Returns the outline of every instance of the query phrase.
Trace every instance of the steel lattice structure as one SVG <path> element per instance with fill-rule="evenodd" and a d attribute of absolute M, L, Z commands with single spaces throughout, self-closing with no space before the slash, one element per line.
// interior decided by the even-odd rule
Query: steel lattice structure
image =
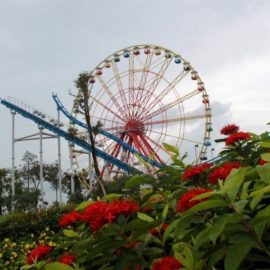
<path fill-rule="evenodd" d="M 139 164 L 139 170 L 146 172 L 152 172 L 157 167 L 145 165 L 138 156 L 125 148 L 123 143 L 158 164 L 170 162 L 170 155 L 163 146 L 164 142 L 175 146 L 180 149 L 180 153 L 189 152 L 195 146 L 196 156 L 194 161 L 199 162 L 207 159 L 206 155 L 207 147 L 211 145 L 210 140 L 210 134 L 212 130 L 210 101 L 204 85 L 196 70 L 184 59 L 178 54 L 168 49 L 153 45 L 136 45 L 117 51 L 103 60 L 90 72 L 89 87 L 90 98 L 89 103 L 92 122 L 101 122 L 103 131 L 96 138 L 97 145 L 114 158 L 119 159 L 132 166 Z M 78 121 L 85 122 L 78 109 L 79 92 L 74 100 L 72 114 Z M 120 173 L 119 169 L 110 163 L 103 162 L 103 171 L 107 168 L 109 173 Z M 120 143 L 105 134 L 106 132 L 120 139 Z M 74 157 L 78 159 L 78 155 L 74 150 Z M 81 129 L 81 134 L 85 133 Z"/>

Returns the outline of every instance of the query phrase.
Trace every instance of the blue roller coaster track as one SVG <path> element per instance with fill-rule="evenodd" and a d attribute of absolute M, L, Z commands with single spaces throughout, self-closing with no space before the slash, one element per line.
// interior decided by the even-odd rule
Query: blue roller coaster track
<path fill-rule="evenodd" d="M 0 99 L 0 103 L 24 117 L 36 123 L 44 128 L 49 130 L 59 136 L 60 136 L 84 149 L 89 152 L 92 152 L 92 146 L 83 140 L 80 139 L 69 134 L 69 133 L 62 129 L 50 123 L 38 116 L 33 114 L 22 108 L 4 99 Z M 133 173 L 141 174 L 142 172 L 139 170 L 125 163 L 120 160 L 115 158 L 103 151 L 97 148 L 96 149 L 96 155 L 104 160 L 109 163 L 113 164 L 119 168 L 130 174 Z"/>
<path fill-rule="evenodd" d="M 140 157 L 145 161 L 150 164 L 156 167 L 161 168 L 163 165 L 156 161 L 149 158 L 145 156 L 139 152 L 122 140 L 116 136 L 104 130 L 100 129 L 98 132 L 106 137 L 111 139 L 122 146 L 124 150 L 128 151 Z M 57 109 L 61 111 L 71 122 L 85 129 L 88 129 L 87 125 L 76 118 L 70 114 L 68 110 L 64 107 L 62 103 L 56 94 L 53 94 L 52 96 L 57 106 Z"/>

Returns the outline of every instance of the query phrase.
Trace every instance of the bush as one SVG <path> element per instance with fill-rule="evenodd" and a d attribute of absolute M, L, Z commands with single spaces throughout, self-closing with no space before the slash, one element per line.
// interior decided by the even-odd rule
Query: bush
<path fill-rule="evenodd" d="M 164 270 L 175 270 L 179 269 L 194 270 L 203 270 L 270 269 L 270 208 L 269 204 L 270 182 L 270 138 L 268 133 L 257 135 L 239 131 L 235 125 L 227 125 L 221 132 L 228 137 L 219 140 L 225 142 L 226 147 L 215 162 L 186 166 L 179 154 L 177 149 L 171 146 L 163 145 L 172 153 L 174 163 L 170 166 L 165 166 L 152 176 L 146 175 L 136 175 L 129 178 L 125 184 L 125 188 L 130 190 L 129 195 L 117 194 L 110 194 L 104 197 L 99 201 L 88 201 L 81 204 L 74 210 L 60 219 L 60 224 L 63 228 L 63 235 L 67 242 L 44 253 L 40 253 L 40 249 L 33 250 L 27 259 L 34 263 L 26 266 L 22 269 L 43 269 L 47 270 L 60 269 L 70 270 L 74 269 L 127 270 Z"/>
<path fill-rule="evenodd" d="M 20 238 L 28 237 L 34 233 L 40 234 L 39 233 L 45 230 L 45 228 L 49 226 L 53 231 L 59 231 L 58 220 L 61 215 L 70 211 L 75 205 L 68 205 L 66 206 L 58 206 L 50 207 L 46 209 L 41 209 L 37 211 L 26 212 L 26 213 L 22 212 L 12 213 L 6 216 L 2 216 L 2 218 L 0 221 L 0 241 L 8 237 L 11 240 L 17 240 Z"/>

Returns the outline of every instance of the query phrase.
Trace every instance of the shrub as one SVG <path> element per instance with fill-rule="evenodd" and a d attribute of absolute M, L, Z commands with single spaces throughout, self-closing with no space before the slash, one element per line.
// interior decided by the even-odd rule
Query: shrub
<path fill-rule="evenodd" d="M 128 194 L 110 194 L 104 197 L 99 201 L 88 201 L 81 204 L 70 214 L 62 217 L 60 221 L 66 241 L 62 246 L 53 248 L 46 258 L 50 259 L 41 260 L 30 266 L 26 264 L 25 269 L 43 269 L 47 270 L 60 269 L 69 270 L 73 269 L 128 270 L 134 269 L 139 270 L 175 270 L 179 269 L 194 270 L 203 270 L 270 269 L 270 208 L 269 204 L 270 198 L 270 138 L 268 132 L 258 135 L 238 131 L 238 128 L 227 126 L 223 132 L 227 137 L 220 140 L 226 143 L 225 148 L 216 161 L 210 164 L 186 166 L 175 147 L 164 145 L 172 153 L 174 163 L 170 166 L 165 166 L 152 176 L 146 175 L 136 175 L 129 178 L 125 184 L 125 188 L 133 191 Z M 66 253 L 73 258 L 67 260 L 68 265 L 60 259 Z"/>

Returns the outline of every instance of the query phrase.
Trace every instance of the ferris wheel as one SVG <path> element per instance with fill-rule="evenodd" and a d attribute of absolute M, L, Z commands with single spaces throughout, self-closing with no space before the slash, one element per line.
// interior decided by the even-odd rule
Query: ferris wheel
<path fill-rule="evenodd" d="M 114 53 L 103 60 L 90 72 L 89 87 L 90 98 L 89 103 L 91 120 L 94 125 L 98 122 L 103 130 L 112 134 L 144 156 L 160 163 L 169 163 L 171 159 L 171 153 L 166 150 L 163 143 L 169 144 L 178 148 L 181 154 L 196 152 L 190 158 L 197 163 L 207 159 L 207 147 L 211 145 L 210 138 L 210 132 L 212 131 L 210 102 L 203 83 L 196 70 L 180 55 L 168 49 L 154 45 L 138 45 L 125 48 Z M 136 166 L 145 172 L 151 172 L 156 169 L 142 162 L 139 156 L 123 148 L 121 144 L 100 133 L 95 137 L 96 145 L 111 156 L 131 165 Z M 104 172 L 118 174 L 120 170 L 111 164 L 100 161 Z M 78 120 L 85 121 L 76 108 L 76 96 L 75 98 L 72 113 Z"/>

